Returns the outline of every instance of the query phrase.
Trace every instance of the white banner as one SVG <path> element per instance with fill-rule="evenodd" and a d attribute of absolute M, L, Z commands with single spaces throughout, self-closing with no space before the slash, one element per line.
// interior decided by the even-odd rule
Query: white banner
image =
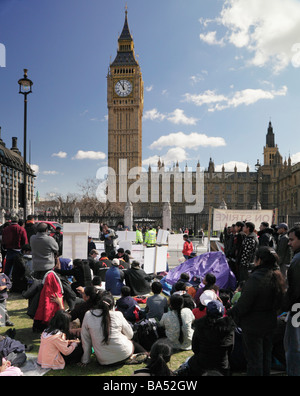
<path fill-rule="evenodd" d="M 255 224 L 256 229 L 259 229 L 260 224 L 263 222 L 268 222 L 271 226 L 273 219 L 273 210 L 232 210 L 214 209 L 213 218 L 213 231 L 222 231 L 226 225 L 229 226 L 239 221 L 246 221 L 251 222 Z"/>

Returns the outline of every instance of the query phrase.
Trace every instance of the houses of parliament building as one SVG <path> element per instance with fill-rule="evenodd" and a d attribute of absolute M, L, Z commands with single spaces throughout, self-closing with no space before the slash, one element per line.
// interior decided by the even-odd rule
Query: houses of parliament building
<path fill-rule="evenodd" d="M 300 216 L 300 163 L 292 164 L 291 158 L 283 159 L 275 142 L 275 135 L 271 121 L 266 129 L 266 142 L 264 148 L 264 155 L 263 164 L 257 163 L 256 172 L 250 172 L 249 166 L 245 172 L 238 172 L 236 168 L 231 172 L 226 171 L 224 166 L 220 172 L 216 172 L 213 159 L 212 158 L 204 172 L 204 206 L 203 213 L 208 213 L 209 207 L 219 208 L 223 206 L 229 209 L 278 209 L 278 216 Z M 134 48 L 134 42 L 129 29 L 126 9 L 124 27 L 118 39 L 118 50 L 115 58 L 110 65 L 107 80 L 108 130 L 108 166 L 115 171 L 117 177 L 120 173 L 120 159 L 126 160 L 128 171 L 135 167 L 142 167 L 142 123 L 144 99 L 144 88 L 141 68 L 136 58 Z M 142 202 L 134 203 L 134 215 L 138 217 L 157 217 L 161 215 L 164 202 L 152 202 L 150 198 L 151 190 L 150 185 L 148 191 L 149 198 Z M 171 172 L 170 202 L 173 216 L 184 213 L 185 202 L 175 202 L 174 197 L 174 176 L 179 169 L 178 163 L 171 169 L 165 172 Z M 156 168 L 156 172 L 164 168 L 164 164 L 159 161 Z M 197 170 L 194 171 L 192 176 L 195 184 Z M 155 171 L 149 167 L 148 175 Z M 197 168 L 201 169 L 199 162 Z"/>

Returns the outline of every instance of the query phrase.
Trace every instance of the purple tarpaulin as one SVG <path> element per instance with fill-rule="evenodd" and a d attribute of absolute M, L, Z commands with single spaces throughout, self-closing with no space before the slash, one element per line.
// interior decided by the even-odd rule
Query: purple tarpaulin
<path fill-rule="evenodd" d="M 190 279 L 196 275 L 203 279 L 207 273 L 213 273 L 216 278 L 216 285 L 221 289 L 225 289 L 229 288 L 234 290 L 236 287 L 236 280 L 235 276 L 230 269 L 227 261 L 225 255 L 221 252 L 208 252 L 210 253 L 205 253 L 190 259 L 186 261 L 170 271 L 162 280 L 161 284 L 162 282 L 165 292 L 169 289 L 168 285 L 172 286 L 172 285 L 176 283 L 182 273 L 187 273 L 190 275 Z"/>

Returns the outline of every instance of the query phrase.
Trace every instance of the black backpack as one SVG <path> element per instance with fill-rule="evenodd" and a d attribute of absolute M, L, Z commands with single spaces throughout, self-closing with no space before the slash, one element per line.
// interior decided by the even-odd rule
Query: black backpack
<path fill-rule="evenodd" d="M 161 329 L 160 330 L 157 321 L 153 318 L 149 318 L 151 319 L 144 319 L 138 322 L 133 325 L 133 331 L 134 333 L 133 340 L 140 344 L 146 351 L 150 351 L 152 346 L 160 337 Z"/>

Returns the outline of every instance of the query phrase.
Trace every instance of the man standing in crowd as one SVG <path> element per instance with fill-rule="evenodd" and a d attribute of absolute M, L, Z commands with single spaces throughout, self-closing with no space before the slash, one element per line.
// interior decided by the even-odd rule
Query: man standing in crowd
<path fill-rule="evenodd" d="M 61 227 L 59 226 L 57 226 L 55 230 L 55 232 L 52 237 L 54 238 L 57 243 L 59 248 L 58 255 L 59 256 L 63 255 L 62 254 L 63 248 L 63 235 L 61 231 Z"/>
<path fill-rule="evenodd" d="M 15 256 L 20 252 L 22 247 L 26 244 L 28 244 L 27 234 L 24 227 L 20 226 L 18 223 L 19 218 L 16 214 L 11 217 L 11 222 L 8 226 L 3 229 L 2 238 L 2 244 L 3 248 L 7 250 L 6 257 L 6 261 L 5 266 L 4 273 L 9 277 L 11 273 Z"/>
<path fill-rule="evenodd" d="M 292 250 L 290 246 L 289 245 L 289 239 L 287 231 L 288 231 L 288 225 L 285 223 L 281 223 L 278 227 L 278 235 L 279 233 L 277 248 L 277 253 L 279 257 L 279 265 L 282 273 L 285 279 L 286 279 L 287 275 L 287 269 L 292 259 Z"/>
<path fill-rule="evenodd" d="M 37 227 L 37 234 L 32 236 L 30 240 L 30 245 L 32 250 L 32 254 L 34 278 L 39 279 L 43 279 L 44 276 L 48 271 L 53 269 L 55 265 L 55 256 L 59 252 L 59 247 L 57 243 L 53 237 L 47 235 L 48 224 L 44 223 L 39 223 Z"/>
<path fill-rule="evenodd" d="M 284 342 L 286 356 L 287 372 L 288 376 L 300 376 L 300 322 L 299 317 L 300 295 L 300 226 L 295 226 L 288 231 L 289 241 L 289 245 L 294 253 L 294 255 L 287 273 L 288 288 L 284 300 L 283 311 L 288 313 Z"/>
<path fill-rule="evenodd" d="M 269 223 L 265 222 L 262 222 L 260 225 L 260 231 L 258 232 L 259 240 L 259 246 L 266 246 L 273 247 L 274 249 L 276 248 L 275 243 L 275 241 L 273 237 L 273 229 L 269 227 Z"/>
<path fill-rule="evenodd" d="M 113 229 L 108 228 L 107 224 L 103 224 L 102 227 L 102 232 L 100 235 L 100 240 L 103 241 L 104 241 L 105 253 L 106 253 L 108 258 L 111 259 L 113 259 L 114 258 L 116 253 L 115 250 L 115 240 L 117 237 Z"/>
<path fill-rule="evenodd" d="M 258 245 L 258 239 L 256 234 L 254 231 L 256 226 L 251 222 L 246 222 L 243 228 L 243 230 L 245 237 L 242 243 L 241 256 L 240 264 L 239 269 L 239 281 L 247 280 L 249 276 L 249 272 L 254 264 L 255 252 Z"/>
<path fill-rule="evenodd" d="M 25 225 L 25 229 L 27 234 L 27 238 L 29 242 L 31 237 L 31 236 L 36 234 L 36 226 L 35 222 L 34 217 L 33 215 L 29 215 L 28 214 L 26 223 Z"/>

